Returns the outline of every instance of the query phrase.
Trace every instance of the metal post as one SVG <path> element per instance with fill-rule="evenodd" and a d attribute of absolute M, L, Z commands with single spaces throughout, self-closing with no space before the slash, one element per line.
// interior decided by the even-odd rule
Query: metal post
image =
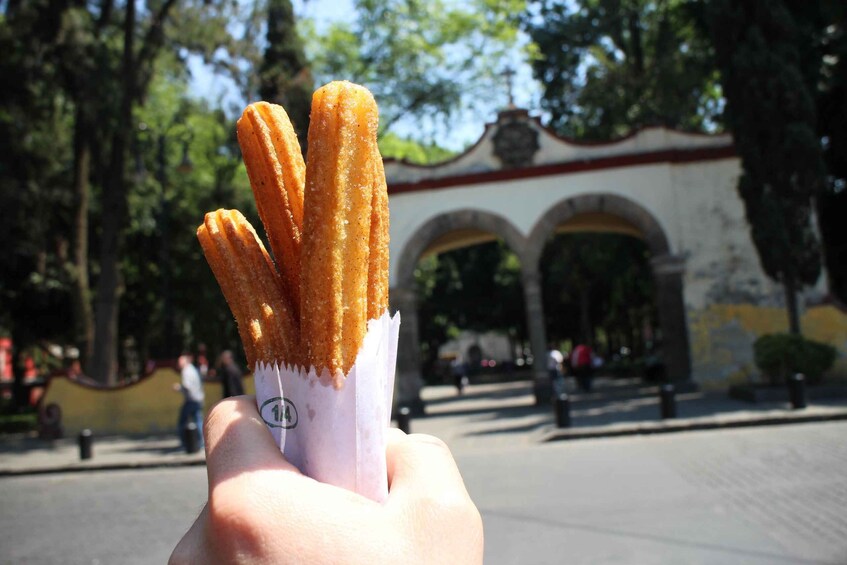
<path fill-rule="evenodd" d="M 677 417 L 675 394 L 675 387 L 671 384 L 663 384 L 660 388 L 661 414 L 661 419 L 669 419 Z"/>
<path fill-rule="evenodd" d="M 807 407 L 807 399 L 806 380 L 804 374 L 798 373 L 788 378 L 789 392 L 790 401 L 793 409 L 803 409 Z"/>
<path fill-rule="evenodd" d="M 188 422 L 183 429 L 183 436 L 186 453 L 192 454 L 199 451 L 199 431 L 195 422 Z"/>
<path fill-rule="evenodd" d="M 461 374 L 455 377 L 455 385 L 457 389 L 457 394 L 462 395 L 464 391 L 465 387 L 467 383 L 467 379 L 468 378 Z"/>
<path fill-rule="evenodd" d="M 90 429 L 85 429 L 80 432 L 78 440 L 79 440 L 80 460 L 92 459 L 92 443 L 93 437 Z"/>
<path fill-rule="evenodd" d="M 409 407 L 404 406 L 399 408 L 397 418 L 397 424 L 399 429 L 406 433 L 410 433 L 410 426 L 411 412 Z"/>
<path fill-rule="evenodd" d="M 569 397 L 565 392 L 558 395 L 555 401 L 555 408 L 556 424 L 558 428 L 566 428 L 571 426 L 570 405 Z"/>

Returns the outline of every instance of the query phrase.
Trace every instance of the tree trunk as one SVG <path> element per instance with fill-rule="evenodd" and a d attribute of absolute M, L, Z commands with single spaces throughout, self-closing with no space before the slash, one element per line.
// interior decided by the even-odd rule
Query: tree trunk
<path fill-rule="evenodd" d="M 74 275 L 72 291 L 72 301 L 76 344 L 79 350 L 81 367 L 85 367 L 91 357 L 93 336 L 93 315 L 91 303 L 88 263 L 88 221 L 89 199 L 89 178 L 91 158 L 91 148 L 89 136 L 90 125 L 85 118 L 85 114 L 78 105 L 76 112 L 74 140 L 74 200 L 73 251 Z"/>
<path fill-rule="evenodd" d="M 797 299 L 796 284 L 792 277 L 789 276 L 784 278 L 783 286 L 784 286 L 789 325 L 789 333 L 796 335 L 801 335 L 801 331 L 799 317 L 799 312 Z"/>
<path fill-rule="evenodd" d="M 120 126 L 116 128 L 112 136 L 109 171 L 103 193 L 102 228 L 100 246 L 100 275 L 97 286 L 94 341 L 92 360 L 90 364 L 90 376 L 103 383 L 114 384 L 117 376 L 118 324 L 120 289 L 120 275 L 119 270 L 120 250 L 127 211 L 126 184 L 124 178 L 125 156 L 132 115 L 133 102 L 136 98 L 136 73 L 133 44 L 135 24 L 135 2 L 127 2 L 124 26 L 124 47 L 122 69 L 122 98 L 119 119 Z"/>

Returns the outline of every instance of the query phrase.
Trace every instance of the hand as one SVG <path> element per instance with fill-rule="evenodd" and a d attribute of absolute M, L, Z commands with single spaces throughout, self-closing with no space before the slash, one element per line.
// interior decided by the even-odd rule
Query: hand
<path fill-rule="evenodd" d="M 176 383 L 172 384 L 172 390 L 175 392 L 181 392 L 182 388 L 180 384 L 179 383 Z"/>
<path fill-rule="evenodd" d="M 254 397 L 241 396 L 220 401 L 209 413 L 205 428 L 209 499 L 199 517 L 174 550 L 169 563 L 253 563 L 257 564 L 310 563 L 372 564 L 377 563 L 482 563 L 483 531 L 480 515 L 467 493 L 460 474 L 446 444 L 433 437 L 390 429 L 387 453 L 389 496 L 383 505 L 351 492 L 318 482 L 303 475 L 281 455 L 257 412 Z"/>

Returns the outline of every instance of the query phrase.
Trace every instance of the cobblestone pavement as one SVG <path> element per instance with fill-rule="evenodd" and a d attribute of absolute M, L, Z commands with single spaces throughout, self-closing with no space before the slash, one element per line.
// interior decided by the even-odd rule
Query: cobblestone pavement
<path fill-rule="evenodd" d="M 486 524 L 486 562 L 499 564 L 540 563 L 750 563 L 847 563 L 847 423 L 826 423 L 778 427 L 713 431 L 688 434 L 594 440 L 511 449 L 473 449 L 456 453 L 461 469 Z"/>
<path fill-rule="evenodd" d="M 583 563 L 646 564 L 846 564 L 847 552 L 847 423 L 836 422 L 538 444 L 452 442 L 454 452 L 470 492 L 484 516 L 487 565 Z M 205 499 L 205 469 L 195 467 L 42 475 L 0 478 L 0 530 L 4 535 L 0 551 L 1 563 L 126 564 L 165 563 L 173 546 L 198 513 Z"/>

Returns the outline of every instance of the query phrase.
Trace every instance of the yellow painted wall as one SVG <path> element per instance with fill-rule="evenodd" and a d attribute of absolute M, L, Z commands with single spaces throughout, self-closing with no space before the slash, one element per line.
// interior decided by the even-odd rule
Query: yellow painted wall
<path fill-rule="evenodd" d="M 752 343 L 761 335 L 772 333 L 788 332 L 787 314 L 784 308 L 772 307 L 761 307 L 748 304 L 717 304 L 701 310 L 688 311 L 692 360 L 695 380 L 706 386 L 725 386 L 747 381 L 758 373 L 753 360 Z M 801 327 L 804 337 L 833 345 L 840 354 L 829 376 L 837 378 L 847 378 L 847 315 L 834 306 L 826 305 L 809 308 L 802 314 Z"/>
<path fill-rule="evenodd" d="M 171 369 L 160 369 L 137 383 L 120 389 L 108 390 L 94 389 L 80 385 L 66 378 L 53 378 L 42 401 L 44 406 L 54 403 L 62 408 L 62 420 L 66 436 L 73 436 L 86 427 L 99 435 L 126 434 L 149 434 L 176 433 L 177 420 L 183 400 L 182 394 L 173 390 L 173 385 L 179 383 L 179 374 Z M 205 394 L 205 411 L 222 398 L 222 388 L 219 382 L 208 382 L 204 384 Z M 246 392 L 253 394 L 253 379 L 247 376 L 243 381 Z"/>

